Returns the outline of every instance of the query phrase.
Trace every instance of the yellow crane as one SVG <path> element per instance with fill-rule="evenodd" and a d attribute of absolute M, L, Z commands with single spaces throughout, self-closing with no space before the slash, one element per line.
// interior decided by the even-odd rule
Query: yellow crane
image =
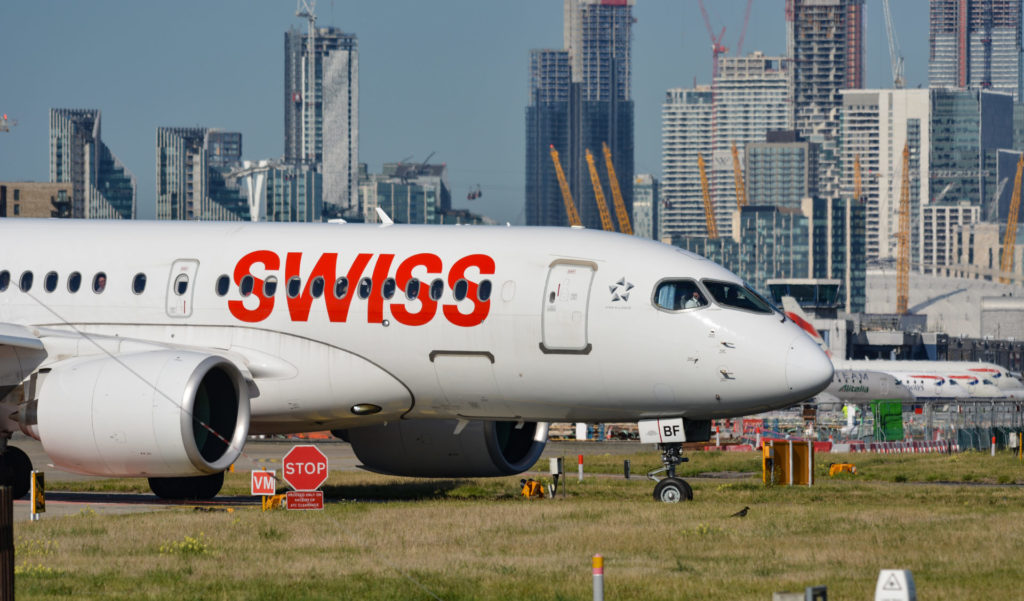
<path fill-rule="evenodd" d="M 586 149 L 585 154 L 586 159 L 598 209 L 601 217 L 602 227 L 605 231 L 614 231 L 614 226 L 612 222 L 594 161 L 593 155 L 589 149 Z"/>
<path fill-rule="evenodd" d="M 853 197 L 855 201 L 860 202 L 862 193 L 861 174 L 860 158 L 859 153 L 855 154 L 854 167 L 854 190 Z"/>
<path fill-rule="evenodd" d="M 625 207 L 616 173 L 613 165 L 611 153 L 607 143 L 602 143 L 603 152 L 615 209 L 618 222 L 619 222 L 619 232 L 632 236 L 633 232 L 628 214 Z"/>
<path fill-rule="evenodd" d="M 909 146 L 905 145 L 903 153 L 900 203 L 899 208 L 899 229 L 897 235 L 897 313 L 901 315 L 906 314 L 908 310 L 910 258 L 910 200 L 909 171 Z"/>
<path fill-rule="evenodd" d="M 582 227 L 582 223 L 572 198 L 571 193 L 562 168 L 560 162 L 558 153 L 554 146 L 550 144 L 550 153 L 556 172 L 568 219 L 570 226 L 577 226 Z"/>
<path fill-rule="evenodd" d="M 731 148 L 734 171 L 734 176 L 736 193 L 737 207 L 747 206 L 748 202 L 743 175 L 740 165 L 737 148 L 734 141 Z"/>
<path fill-rule="evenodd" d="M 1014 266 L 1014 255 L 1020 205 L 1022 174 L 1024 170 L 1024 154 L 1022 154 L 1018 161 L 1008 218 L 1003 244 L 1000 271 L 1007 273 L 1012 273 Z M 1009 278 L 1000 278 L 1001 283 L 1010 283 Z"/>
<path fill-rule="evenodd" d="M 705 163 L 702 156 L 698 154 L 698 165 L 700 174 L 706 220 L 708 233 L 709 238 L 718 239 L 718 231 L 713 209 L 712 202 L 710 197 L 705 167 Z"/>

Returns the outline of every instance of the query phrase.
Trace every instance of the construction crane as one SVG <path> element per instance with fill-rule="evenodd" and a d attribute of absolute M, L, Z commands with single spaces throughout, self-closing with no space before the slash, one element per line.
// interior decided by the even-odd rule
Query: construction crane
<path fill-rule="evenodd" d="M 1024 153 L 1018 160 L 1007 224 L 1003 244 L 1000 270 L 1005 273 L 1012 273 L 1014 266 L 1014 255 L 1020 204 L 1022 172 L 1024 172 Z M 1010 283 L 1009 278 L 1000 278 L 1000 283 Z"/>
<path fill-rule="evenodd" d="M 897 235 L 897 314 L 904 315 L 908 312 L 909 289 L 910 254 L 910 205 L 909 164 L 909 145 L 905 145 L 903 153 L 900 203 L 899 210 L 899 229 Z"/>
<path fill-rule="evenodd" d="M 707 225 L 708 237 L 714 239 L 718 239 L 718 231 L 713 209 L 712 202 L 710 197 L 705 167 L 705 163 L 702 156 L 698 154 L 698 165 L 700 174 L 705 214 Z"/>
<path fill-rule="evenodd" d="M 0 132 L 9 132 L 10 128 L 17 125 L 17 120 L 9 119 L 7 114 L 5 113 L 0 120 Z"/>
<path fill-rule="evenodd" d="M 550 153 L 556 173 L 564 203 L 568 220 L 570 226 L 574 226 L 583 227 L 574 202 L 563 170 L 561 166 L 558 153 L 554 146 L 550 144 Z"/>
<path fill-rule="evenodd" d="M 734 176 L 736 193 L 737 207 L 747 206 L 748 202 L 743 175 L 741 168 L 736 145 L 734 141 L 731 148 L 734 171 Z"/>
<path fill-rule="evenodd" d="M 894 87 L 899 89 L 904 87 L 905 83 L 904 74 L 904 59 L 895 32 L 890 6 L 890 0 L 883 0 L 883 8 L 886 26 L 891 67 L 891 71 Z"/>
<path fill-rule="evenodd" d="M 726 28 L 723 26 L 721 31 L 717 37 L 714 34 L 706 8 L 704 4 L 703 0 L 699 0 L 699 4 L 703 19 L 712 43 L 712 51 L 713 61 L 712 76 L 713 80 L 717 79 L 718 69 L 718 56 L 728 52 L 728 48 L 724 46 L 721 42 L 724 37 Z"/>
<path fill-rule="evenodd" d="M 607 205 L 594 161 L 593 155 L 589 149 L 586 149 L 585 156 L 595 196 L 596 203 L 599 211 L 603 230 L 608 231 L 615 231 Z"/>
<path fill-rule="evenodd" d="M 862 192 L 861 169 L 859 153 L 855 154 L 854 167 L 854 192 L 853 196 L 856 201 L 861 202 L 862 198 Z"/>
<path fill-rule="evenodd" d="M 616 173 L 613 165 L 611 152 L 606 142 L 602 143 L 602 147 L 609 181 L 620 232 L 629 235 L 634 235 L 628 214 L 626 210 Z"/>

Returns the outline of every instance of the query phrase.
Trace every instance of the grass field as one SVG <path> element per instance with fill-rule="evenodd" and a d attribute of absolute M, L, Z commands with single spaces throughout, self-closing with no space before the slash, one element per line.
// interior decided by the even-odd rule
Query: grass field
<path fill-rule="evenodd" d="M 324 512 L 269 512 L 247 507 L 228 513 L 175 509 L 143 514 L 100 516 L 85 508 L 79 515 L 15 524 L 18 599 L 383 599 L 590 599 L 590 557 L 595 553 L 604 554 L 606 599 L 769 600 L 773 591 L 802 591 L 805 586 L 827 584 L 830 599 L 871 599 L 879 568 L 912 569 L 920 600 L 1015 598 L 1024 583 L 1024 486 L 1024 466 L 1008 454 L 902 455 L 818 455 L 819 484 L 809 488 L 763 487 L 757 478 L 741 475 L 759 469 L 756 453 L 692 453 L 684 471 L 695 491 L 695 501 L 667 506 L 651 500 L 652 483 L 640 477 L 622 479 L 622 459 L 631 458 L 634 474 L 657 466 L 657 455 L 586 455 L 588 473 L 605 472 L 607 477 L 588 476 L 582 484 L 570 472 L 566 499 L 528 501 L 518 496 L 519 478 L 425 481 L 348 472 L 334 472 L 324 491 L 332 501 Z M 144 480 L 49 485 L 53 489 L 145 490 Z M 832 479 L 822 475 L 828 461 L 854 460 L 861 474 Z M 229 474 L 225 494 L 247 494 L 248 474 Z M 727 517 L 745 505 L 751 508 L 746 519 Z M 730 477 L 693 477 L 712 472 Z"/>

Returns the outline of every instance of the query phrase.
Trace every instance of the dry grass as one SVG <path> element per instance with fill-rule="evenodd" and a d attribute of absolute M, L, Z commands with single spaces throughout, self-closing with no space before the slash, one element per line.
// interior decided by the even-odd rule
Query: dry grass
<path fill-rule="evenodd" d="M 82 515 L 16 524 L 18 598 L 137 599 L 434 599 L 426 590 L 442 599 L 589 599 L 591 554 L 605 555 L 607 599 L 770 600 L 772 592 L 825 583 L 832 599 L 871 599 L 879 568 L 912 569 L 922 600 L 1005 598 L 1024 584 L 1019 558 L 1024 550 L 1024 487 L 898 483 L 852 478 L 825 481 L 812 488 L 763 488 L 754 479 L 694 479 L 695 502 L 667 506 L 651 500 L 651 483 L 642 479 L 590 478 L 578 485 L 571 474 L 566 499 L 529 501 L 517 497 L 518 477 L 488 480 L 417 481 L 338 471 L 329 480 L 328 497 L 394 499 L 384 502 L 335 501 L 323 512 L 260 512 L 259 508 L 241 508 L 230 514 L 172 510 L 120 516 Z M 867 473 L 932 473 L 943 467 L 985 475 L 994 462 L 982 454 L 967 454 L 956 459 L 913 456 L 890 467 L 886 462 L 866 466 Z M 757 457 L 696 457 L 689 467 L 742 467 Z M 245 475 L 233 474 L 228 488 L 243 488 Z M 1024 471 L 1020 464 L 1007 458 L 999 469 Z M 745 519 L 726 517 L 743 506 L 752 508 Z"/>

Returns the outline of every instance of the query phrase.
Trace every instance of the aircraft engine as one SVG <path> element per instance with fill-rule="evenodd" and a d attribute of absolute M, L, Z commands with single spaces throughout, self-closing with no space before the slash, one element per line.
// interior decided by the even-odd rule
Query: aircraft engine
<path fill-rule="evenodd" d="M 22 430 L 41 441 L 52 462 L 62 469 L 85 474 L 125 477 L 184 477 L 223 472 L 238 458 L 247 436 L 250 416 L 249 388 L 238 368 L 226 358 L 200 352 L 167 350 L 102 357 L 77 358 L 54 365 L 51 370 L 40 374 L 36 398 L 19 413 Z M 201 424 L 207 424 L 219 437 Z"/>
<path fill-rule="evenodd" d="M 547 425 L 527 421 L 517 428 L 517 422 L 471 421 L 460 433 L 455 434 L 457 420 L 410 420 L 347 430 L 347 437 L 356 455 L 366 468 L 378 472 L 396 475 L 418 477 L 490 477 L 516 474 L 531 468 L 543 452 L 547 437 Z"/>

